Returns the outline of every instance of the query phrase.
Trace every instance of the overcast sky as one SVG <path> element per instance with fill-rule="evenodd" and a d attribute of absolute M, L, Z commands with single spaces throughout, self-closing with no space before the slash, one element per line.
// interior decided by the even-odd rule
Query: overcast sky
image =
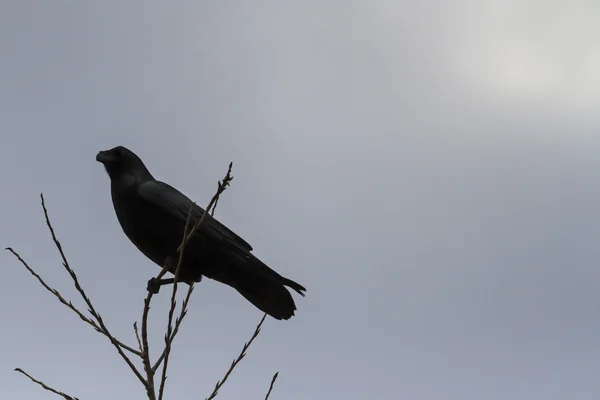
<path fill-rule="evenodd" d="M 50 283 L 81 305 L 44 225 L 38 194 L 43 191 L 55 229 L 85 289 L 116 336 L 133 345 L 132 322 L 140 319 L 147 280 L 159 270 L 128 241 L 117 222 L 110 197 L 109 180 L 95 156 L 98 151 L 122 144 L 139 154 L 155 177 L 170 183 L 201 204 L 207 203 L 232 160 L 234 181 L 218 205 L 217 217 L 253 245 L 255 254 L 274 269 L 307 287 L 307 298 L 296 296 L 297 316 L 286 322 L 268 318 L 257 341 L 218 396 L 223 399 L 263 399 L 274 371 L 280 371 L 271 399 L 598 399 L 600 395 L 600 211 L 600 113 L 600 3 L 588 1 L 340 1 L 248 1 L 216 2 L 112 1 L 94 2 L 6 0 L 0 2 L 0 243 L 14 248 Z M 101 337 L 43 289 L 8 252 L 2 258 L 3 283 L 0 292 L 0 386 L 6 399 L 57 399 L 12 370 L 17 366 L 61 390 L 83 399 L 145 399 L 145 392 L 105 338 Z M 206 279 L 197 288 L 173 352 L 166 394 L 169 399 L 206 398 L 263 315 L 233 289 Z M 152 344 L 161 345 L 169 294 L 162 290 L 152 309 Z"/>

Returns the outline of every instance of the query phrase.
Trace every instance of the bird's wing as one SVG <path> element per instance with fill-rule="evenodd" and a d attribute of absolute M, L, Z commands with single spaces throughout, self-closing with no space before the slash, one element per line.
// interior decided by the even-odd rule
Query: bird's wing
<path fill-rule="evenodd" d="M 171 186 L 163 182 L 153 180 L 138 184 L 137 192 L 141 197 L 164 210 L 175 217 L 187 222 L 190 206 L 192 210 L 191 223 L 194 224 L 200 221 L 205 210 L 194 203 L 186 196 Z M 225 240 L 246 251 L 251 251 L 252 247 L 243 239 L 209 214 L 206 218 L 201 229 L 203 233 L 219 241 Z"/>

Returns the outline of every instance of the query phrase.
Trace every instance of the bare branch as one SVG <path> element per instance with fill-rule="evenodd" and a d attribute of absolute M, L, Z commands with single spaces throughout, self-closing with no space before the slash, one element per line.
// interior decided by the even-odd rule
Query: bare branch
<path fill-rule="evenodd" d="M 44 388 L 46 390 L 56 394 L 62 397 L 66 400 L 80 400 L 76 397 L 74 397 L 66 394 L 62 392 L 56 390 L 48 386 L 44 383 L 38 380 L 37 380 L 21 369 L 17 368 L 14 370 L 24 375 L 30 379 L 30 380 Z"/>
<path fill-rule="evenodd" d="M 7 250 L 13 254 L 21 263 L 40 283 L 43 287 L 55 296 L 61 303 L 65 305 L 74 312 L 85 322 L 92 326 L 96 330 L 101 333 L 102 333 L 99 327 L 96 322 L 92 320 L 87 317 L 74 306 L 71 302 L 64 299 L 60 293 L 55 289 L 46 284 L 44 280 L 36 273 L 18 253 L 10 247 L 8 247 L 4 250 Z"/>
<path fill-rule="evenodd" d="M 231 175 L 232 166 L 232 162 L 230 162 L 229 166 L 228 171 L 222 182 L 220 180 L 218 183 L 218 191 L 221 190 L 221 194 L 223 190 L 224 191 L 227 186 L 229 186 L 233 178 Z M 212 211 L 212 216 L 214 216 L 218 202 L 219 198 L 217 195 Z M 209 212 L 209 208 L 207 208 L 206 212 Z"/>
<path fill-rule="evenodd" d="M 188 233 L 188 229 L 192 214 L 192 209 L 190 208 L 186 222 L 183 238 L 181 243 L 177 250 L 178 255 L 177 265 L 175 269 L 173 285 L 173 290 L 171 298 L 171 305 L 168 319 L 167 332 L 165 336 L 165 347 L 154 366 L 150 367 L 150 360 L 147 329 L 147 323 L 151 300 L 154 295 L 150 290 L 145 300 L 142 321 L 142 358 L 146 375 L 146 388 L 148 396 L 150 400 L 156 400 L 156 396 L 154 380 L 154 374 L 162 362 L 164 362 L 159 389 L 159 394 L 158 399 L 162 400 L 167 375 L 168 361 L 172 342 L 178 331 L 180 325 L 187 312 L 187 307 L 193 288 L 193 283 L 190 287 L 182 306 L 180 315 L 176 320 L 174 328 L 172 322 L 176 304 L 176 295 L 179 271 L 183 260 L 183 255 L 186 244 L 190 241 L 206 219 L 212 206 L 214 214 L 214 207 L 220 196 L 229 185 L 233 177 L 231 176 L 232 162 L 230 162 L 227 172 L 222 182 L 218 181 L 218 187 L 217 191 L 210 201 L 208 206 L 200 219 Z M 168 266 L 168 259 L 164 264 L 161 272 L 155 279 L 159 279 L 167 273 L 169 264 Z"/>
<path fill-rule="evenodd" d="M 164 337 L 165 347 L 153 366 L 150 360 L 150 348 L 148 338 L 148 321 L 151 301 L 155 292 L 149 289 L 145 299 L 141 324 L 141 336 L 136 321 L 133 326 L 138 346 L 138 350 L 124 344 L 118 340 L 110 333 L 101 316 L 95 308 L 79 282 L 78 277 L 70 266 L 60 242 L 57 238 L 46 208 L 43 194 L 40 195 L 46 223 L 56 247 L 61 257 L 63 266 L 69 274 L 77 290 L 87 306 L 90 317 L 82 312 L 56 290 L 48 285 L 26 262 L 20 255 L 11 248 L 7 248 L 36 279 L 63 304 L 73 311 L 82 320 L 109 339 L 120 355 L 144 386 L 150 400 L 157 400 L 155 384 L 155 375 L 162 362 L 162 372 L 158 396 L 158 400 L 162 400 L 167 377 L 168 364 L 173 341 L 178 332 L 182 322 L 187 313 L 187 309 L 194 287 L 192 282 L 181 306 L 178 316 L 174 319 L 177 306 L 176 298 L 178 286 L 179 273 L 182 265 L 185 247 L 209 216 L 214 215 L 220 196 L 230 184 L 233 178 L 231 175 L 232 163 L 230 163 L 226 174 L 223 180 L 218 182 L 218 188 L 198 222 L 191 227 L 192 208 L 190 208 L 181 243 L 177 250 L 178 256 L 176 268 L 172 270 L 172 261 L 169 257 L 163 265 L 160 273 L 153 279 L 159 280 L 170 270 L 174 272 L 173 286 L 168 317 L 167 330 Z M 241 352 L 233 362 L 221 381 L 218 381 L 207 400 L 213 400 L 239 362 L 244 358 L 249 347 L 259 334 L 267 314 L 265 314 L 260 321 L 249 341 L 245 343 Z M 77 400 L 79 399 L 58 391 L 35 379 L 18 367 L 16 371 L 24 375 L 45 389 L 62 397 L 67 400 Z M 145 379 L 123 350 L 125 350 L 140 357 L 145 368 Z M 275 373 L 266 397 L 267 400 L 279 373 Z"/>
<path fill-rule="evenodd" d="M 175 325 L 173 329 L 173 332 L 171 336 L 171 344 L 178 332 L 180 326 L 183 319 L 187 313 L 187 306 L 189 302 L 192 293 L 194 289 L 194 285 L 190 285 L 186 296 L 182 304 L 180 314 L 178 318 L 176 318 Z M 163 352 L 156 362 L 152 369 L 155 372 L 160 366 L 166 355 L 167 349 L 165 348 Z"/>
<path fill-rule="evenodd" d="M 178 285 L 178 278 L 183 260 L 187 234 L 191 220 L 192 212 L 192 207 L 190 207 L 184 229 L 182 241 L 179 253 L 178 262 L 175 270 L 170 309 L 168 316 L 167 331 L 165 335 L 165 347 L 163 352 L 165 354 L 158 399 L 162 400 L 167 376 L 166 374 L 168 366 L 169 357 L 171 349 L 173 326 L 173 317 L 176 306 L 176 296 Z"/>
<path fill-rule="evenodd" d="M 220 196 L 230 184 L 233 178 L 231 175 L 232 166 L 232 162 L 230 162 L 229 167 L 227 173 L 222 182 L 220 180 L 218 183 L 218 187 L 217 191 L 209 203 L 199 222 L 193 228 L 188 235 L 185 240 L 186 242 L 190 240 L 204 222 L 208 215 L 210 211 L 218 200 Z"/>
<path fill-rule="evenodd" d="M 154 386 L 154 373 L 151 368 L 149 349 L 147 326 L 148 326 L 147 321 L 150 308 L 150 303 L 153 296 L 153 292 L 149 291 L 145 300 L 144 305 L 142 319 L 142 342 L 143 346 L 142 351 L 142 359 L 146 375 L 145 386 L 149 400 L 156 400 L 156 396 Z"/>
<path fill-rule="evenodd" d="M 53 240 L 61 256 L 63 263 L 63 265 L 71 277 L 77 290 L 85 302 L 91 315 L 95 318 L 103 334 L 107 337 L 117 350 L 121 356 L 141 382 L 145 385 L 146 382 L 135 366 L 124 352 L 120 344 L 109 331 L 99 313 L 95 309 L 92 303 L 81 286 L 75 273 L 70 267 L 61 245 L 55 234 L 54 230 L 51 224 L 45 204 L 43 194 L 41 194 L 41 201 L 47 225 L 50 231 Z M 135 349 L 132 353 L 136 353 Z M 129 350 L 134 350 L 130 348 Z"/>
<path fill-rule="evenodd" d="M 268 391 L 266 395 L 265 400 L 268 400 L 269 397 L 273 388 L 275 382 L 278 376 L 278 372 L 276 372 L 273 377 Z"/>
<path fill-rule="evenodd" d="M 257 336 L 259 335 L 261 327 L 267 315 L 266 313 L 265 313 L 256 328 L 250 340 L 246 343 L 245 343 L 241 352 L 237 358 L 233 361 L 230 367 L 221 381 L 218 381 L 213 390 L 212 394 L 205 400 L 212 400 L 217 395 L 218 391 L 223 385 L 226 381 L 233 370 L 237 365 L 245 356 L 247 350 Z"/>
<path fill-rule="evenodd" d="M 63 304 L 79 316 L 81 320 L 82 320 L 94 328 L 98 332 L 106 336 L 105 332 L 99 327 L 95 321 L 86 316 L 69 301 L 68 301 L 55 289 L 49 286 L 27 263 L 17 252 L 10 247 L 8 247 L 4 250 L 7 250 L 13 254 L 21 263 L 39 282 L 43 287 L 51 293 Z M 136 355 L 141 356 L 140 352 L 125 344 L 117 340 L 117 343 L 124 349 Z"/>

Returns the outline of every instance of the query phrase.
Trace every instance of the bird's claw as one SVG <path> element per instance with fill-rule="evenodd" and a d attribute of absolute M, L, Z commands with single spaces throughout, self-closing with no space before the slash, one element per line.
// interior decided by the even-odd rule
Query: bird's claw
<path fill-rule="evenodd" d="M 150 279 L 147 284 L 147 291 L 153 294 L 158 294 L 161 286 L 160 281 L 153 277 L 153 278 Z"/>

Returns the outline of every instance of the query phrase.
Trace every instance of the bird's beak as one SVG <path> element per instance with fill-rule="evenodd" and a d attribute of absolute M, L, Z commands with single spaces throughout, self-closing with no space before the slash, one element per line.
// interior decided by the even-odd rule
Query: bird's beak
<path fill-rule="evenodd" d="M 103 164 L 108 164 L 112 162 L 116 161 L 116 157 L 113 155 L 108 151 L 100 151 L 97 155 L 95 160 Z"/>

